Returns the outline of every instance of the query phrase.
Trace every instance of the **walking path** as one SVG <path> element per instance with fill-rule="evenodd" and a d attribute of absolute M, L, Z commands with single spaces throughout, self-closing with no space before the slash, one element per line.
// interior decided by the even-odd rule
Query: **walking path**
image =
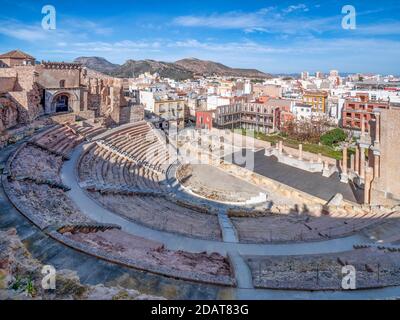
<path fill-rule="evenodd" d="M 168 249 L 175 250 L 184 250 L 190 252 L 217 252 L 231 257 L 238 287 L 235 291 L 236 299 L 371 299 L 400 297 L 400 287 L 355 291 L 335 291 L 319 292 L 280 290 L 254 289 L 250 270 L 241 255 L 294 255 L 317 254 L 341 252 L 352 250 L 354 244 L 371 244 L 370 240 L 360 234 L 349 237 L 308 243 L 272 244 L 249 244 L 237 243 L 237 236 L 233 228 L 229 227 L 230 222 L 227 216 L 221 213 L 219 217 L 224 235 L 224 242 L 196 239 L 152 229 L 124 219 L 100 205 L 86 194 L 79 186 L 75 170 L 78 159 L 83 150 L 83 145 L 79 145 L 73 152 L 70 161 L 64 163 L 61 174 L 62 182 L 72 189 L 67 194 L 87 216 L 99 222 L 106 223 L 112 223 L 120 225 L 125 232 L 145 238 L 163 242 Z M 0 196 L 0 228 L 14 227 L 23 228 L 25 233 L 24 238 L 28 239 L 32 235 L 41 239 L 40 241 L 29 241 L 35 250 L 40 252 L 37 256 L 44 260 L 50 260 L 64 268 L 70 267 L 80 270 L 84 267 L 79 267 L 83 261 L 89 262 L 91 273 L 94 269 L 97 275 L 101 275 L 106 265 L 109 269 L 111 264 L 80 253 L 76 253 L 46 236 L 23 219 L 9 203 L 2 190 Z M 192 292 L 184 298 L 204 297 L 208 292 L 201 286 L 197 286 L 201 292 Z M 42 248 L 42 241 L 51 243 L 51 247 L 56 249 L 49 258 L 46 248 Z M 94 282 L 100 279 L 100 276 L 92 278 L 88 273 L 86 277 Z M 113 265 L 113 273 L 118 273 L 117 268 L 124 269 L 123 267 Z M 0 154 L 0 160 L 4 160 L 7 151 Z M 145 281 L 153 275 L 145 275 L 142 280 Z M 81 266 L 88 266 L 87 262 Z M 74 259 L 71 258 L 72 251 Z M 12 214 L 12 219 L 8 218 Z"/>
<path fill-rule="evenodd" d="M 237 299 L 354 299 L 400 297 L 400 287 L 389 288 L 361 291 L 343 292 L 317 292 L 261 289 L 254 289 L 252 281 L 252 276 L 249 268 L 243 259 L 241 255 L 298 255 L 332 253 L 341 252 L 352 250 L 355 244 L 371 244 L 370 240 L 363 236 L 358 234 L 348 237 L 317 242 L 303 243 L 273 244 L 252 244 L 238 243 L 238 239 L 234 229 L 225 213 L 220 212 L 219 220 L 223 234 L 223 241 L 203 240 L 152 229 L 125 219 L 101 206 L 81 189 L 77 181 L 76 170 L 77 162 L 84 146 L 80 145 L 73 152 L 70 160 L 64 164 L 61 174 L 63 183 L 69 186 L 72 190 L 67 193 L 76 203 L 82 212 L 98 222 L 107 223 L 114 223 L 120 225 L 125 232 L 145 238 L 163 242 L 168 249 L 175 250 L 182 250 L 190 252 L 217 252 L 221 254 L 230 256 L 233 266 L 238 287 L 236 294 Z"/>
<path fill-rule="evenodd" d="M 239 241 L 236 230 L 235 229 L 225 210 L 221 210 L 218 214 L 218 218 L 220 227 L 222 232 L 222 238 L 224 242 L 236 243 L 240 242 Z"/>
<path fill-rule="evenodd" d="M 184 250 L 190 252 L 199 252 L 203 251 L 212 252 L 216 252 L 225 255 L 230 251 L 237 251 L 244 254 L 251 255 L 289 255 L 312 254 L 341 252 L 352 250 L 354 244 L 366 244 L 371 242 L 361 235 L 355 235 L 348 237 L 317 242 L 303 243 L 273 244 L 256 244 L 236 243 L 229 240 L 224 242 L 191 238 L 186 236 L 153 229 L 123 218 L 117 214 L 105 208 L 89 196 L 85 191 L 81 189 L 77 180 L 76 167 L 79 157 L 83 150 L 84 146 L 80 144 L 73 152 L 70 157 L 70 161 L 65 162 L 62 168 L 61 175 L 62 182 L 72 189 L 67 194 L 77 205 L 82 212 L 92 219 L 102 223 L 112 223 L 120 225 L 125 232 L 145 238 L 163 242 L 168 249 L 175 250 Z"/>

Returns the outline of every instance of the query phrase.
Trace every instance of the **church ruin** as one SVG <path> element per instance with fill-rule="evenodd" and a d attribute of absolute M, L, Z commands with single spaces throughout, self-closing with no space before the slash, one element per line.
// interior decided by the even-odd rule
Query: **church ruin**
<path fill-rule="evenodd" d="M 27 124 L 41 116 L 48 115 L 71 114 L 83 120 L 88 120 L 99 118 L 111 124 L 121 124 L 121 109 L 128 105 L 123 93 L 123 80 L 110 77 L 82 68 L 81 64 L 60 62 L 36 62 L 35 58 L 21 51 L 15 50 L 10 52 L 0 55 L 0 132 L 20 124 Z"/>

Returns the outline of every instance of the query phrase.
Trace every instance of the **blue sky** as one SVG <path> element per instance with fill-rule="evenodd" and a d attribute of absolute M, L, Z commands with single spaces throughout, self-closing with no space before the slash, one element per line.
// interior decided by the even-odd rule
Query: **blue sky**
<path fill-rule="evenodd" d="M 400 74 L 400 2 L 396 0 L 369 1 L 365 0 L 322 1 L 212 0 L 138 1 L 134 0 L 60 1 L 28 1 L 0 0 L 0 51 L 4 52 L 16 48 L 23 50 L 41 60 L 69 61 L 79 56 L 101 56 L 115 63 L 122 63 L 128 59 L 152 59 L 170 61 L 191 57 L 217 61 L 235 67 L 255 68 L 272 73 L 293 73 L 307 70 L 311 71 L 337 69 L 343 72 L 370 72 L 386 74 Z M 48 3 L 56 8 L 57 30 L 44 30 L 41 26 L 41 8 Z M 342 29 L 342 6 L 352 4 L 357 12 L 357 23 L 355 31 Z"/>

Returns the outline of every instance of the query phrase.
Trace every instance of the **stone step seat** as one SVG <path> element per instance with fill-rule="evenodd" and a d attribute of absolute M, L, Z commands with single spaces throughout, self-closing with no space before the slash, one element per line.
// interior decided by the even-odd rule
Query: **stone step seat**
<path fill-rule="evenodd" d="M 365 218 L 350 220 L 343 226 L 332 229 L 332 235 L 351 233 L 359 231 L 368 227 L 372 225 L 374 225 L 380 222 L 386 217 L 378 214 L 374 214 L 369 217 Z"/>
<path fill-rule="evenodd" d="M 93 165 L 97 158 L 96 153 L 99 151 L 94 148 L 91 148 L 88 152 L 87 151 L 81 159 L 81 161 L 79 167 L 79 176 L 81 179 L 86 177 L 87 176 L 91 176 L 93 171 Z"/>
<path fill-rule="evenodd" d="M 49 139 L 50 136 L 57 136 L 61 133 L 65 132 L 65 127 L 62 125 L 56 125 L 56 126 L 49 129 L 40 134 L 33 139 L 36 141 L 45 140 Z"/>
<path fill-rule="evenodd" d="M 115 164 L 114 162 L 111 169 L 113 180 L 118 184 L 124 184 L 123 181 L 122 176 L 121 178 L 120 173 L 121 161 L 124 159 L 120 157 L 117 157 L 115 161 Z"/>
<path fill-rule="evenodd" d="M 338 217 L 331 219 L 323 219 L 319 218 L 308 224 L 308 226 L 315 230 L 322 232 L 329 231 L 335 232 L 334 231 L 339 228 L 345 229 L 354 228 L 358 229 L 364 225 L 367 214 L 356 213 L 355 217 L 348 218 L 350 217 L 344 217 L 342 218 Z M 370 221 L 375 218 L 375 215 L 372 215 L 369 217 Z"/>
<path fill-rule="evenodd" d="M 185 220 L 186 229 L 185 234 L 190 233 L 188 231 L 193 229 L 198 237 L 209 238 L 209 236 L 201 236 L 203 233 L 208 234 L 211 232 L 213 238 L 220 238 L 220 232 L 217 219 L 209 216 L 210 215 L 203 215 L 189 209 L 181 207 L 163 198 L 148 196 L 144 197 L 136 196 L 124 196 L 112 195 L 113 202 L 118 204 L 126 207 L 125 215 L 133 214 L 131 210 L 134 210 L 136 216 L 140 215 L 139 222 L 159 229 L 163 229 L 163 224 L 168 223 L 169 227 L 166 229 L 175 229 L 172 231 L 182 233 L 179 226 Z M 203 230 L 204 226 L 210 223 L 210 219 L 213 220 L 216 225 L 210 230 Z M 119 211 L 116 208 L 112 208 L 113 211 Z M 104 204 L 109 206 L 111 204 L 109 203 Z"/>
<path fill-rule="evenodd" d="M 82 188 L 94 191 L 108 192 L 122 195 L 126 193 L 142 195 L 146 195 L 158 197 L 163 197 L 165 194 L 162 192 L 156 191 L 153 189 L 142 189 L 126 186 L 117 185 L 113 184 L 101 184 L 91 181 L 86 181 L 86 182 L 79 184 Z"/>
<path fill-rule="evenodd" d="M 143 126 L 139 126 L 132 128 L 125 129 L 117 133 L 111 137 L 109 137 L 108 136 L 107 141 L 112 141 L 115 139 L 123 136 L 124 137 L 136 137 L 141 136 L 147 134 L 150 130 L 150 128 L 146 125 L 141 125 Z"/>
<path fill-rule="evenodd" d="M 95 176 L 100 183 L 104 183 L 103 174 L 103 167 L 104 163 L 105 163 L 103 159 L 108 155 L 106 154 L 110 154 L 111 152 L 105 149 L 103 149 L 98 155 L 93 166 L 94 171 L 95 169 Z"/>
<path fill-rule="evenodd" d="M 60 153 L 67 155 L 80 143 L 82 142 L 83 138 L 79 138 L 74 140 L 63 143 L 65 144 L 61 143 L 60 145 L 54 147 L 55 150 Z"/>
<path fill-rule="evenodd" d="M 57 144 L 60 140 L 77 138 L 78 136 L 75 134 L 71 132 L 71 130 L 63 126 L 56 130 L 48 132 L 49 133 L 45 135 L 38 139 L 37 142 L 42 143 L 44 143 L 50 147 L 53 145 L 51 144 Z"/>
<path fill-rule="evenodd" d="M 67 154 L 78 144 L 82 141 L 80 136 L 73 133 L 70 128 L 64 126 L 56 127 L 49 130 L 44 134 L 34 140 L 36 143 L 56 152 Z"/>
<path fill-rule="evenodd" d="M 84 133 L 85 138 L 87 139 L 91 139 L 97 136 L 106 132 L 107 130 L 106 128 L 98 127 L 99 128 L 94 128 Z"/>
<path fill-rule="evenodd" d="M 391 242 L 396 241 L 399 234 L 400 228 L 400 220 L 398 216 L 398 212 L 394 212 L 390 217 L 380 224 L 366 229 L 364 233 L 367 237 L 376 241 Z"/>

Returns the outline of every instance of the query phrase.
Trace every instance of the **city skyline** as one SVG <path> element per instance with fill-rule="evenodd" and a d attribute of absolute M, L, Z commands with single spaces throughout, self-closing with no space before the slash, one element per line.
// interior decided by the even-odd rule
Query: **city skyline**
<path fill-rule="evenodd" d="M 80 3 L 77 11 L 77 1 L 63 2 L 55 0 L 51 3 L 24 1 L 17 4 L 4 0 L 3 12 L 0 16 L 0 38 L 3 52 L 17 48 L 32 54 L 40 60 L 70 61 L 79 56 L 101 56 L 112 62 L 121 64 L 130 59 L 138 60 L 145 59 L 172 61 L 190 57 L 221 62 L 232 67 L 256 68 L 264 72 L 276 74 L 323 71 L 337 69 L 345 74 L 358 72 L 388 74 L 400 74 L 400 68 L 397 63 L 400 46 L 400 23 L 398 17 L 400 5 L 393 1 L 385 1 L 379 6 L 361 1 L 330 3 L 326 1 L 254 1 L 250 3 L 235 1 L 228 3 L 220 1 L 210 5 L 207 1 L 200 3 L 188 1 L 170 5 L 156 1 L 151 4 L 134 1 L 119 1 L 111 7 L 104 1 L 99 1 L 95 7 L 89 3 Z M 57 30 L 44 30 L 41 26 L 43 15 L 40 10 L 48 3 L 56 8 Z M 356 9 L 356 30 L 346 30 L 342 28 L 342 7 L 349 4 Z"/>

